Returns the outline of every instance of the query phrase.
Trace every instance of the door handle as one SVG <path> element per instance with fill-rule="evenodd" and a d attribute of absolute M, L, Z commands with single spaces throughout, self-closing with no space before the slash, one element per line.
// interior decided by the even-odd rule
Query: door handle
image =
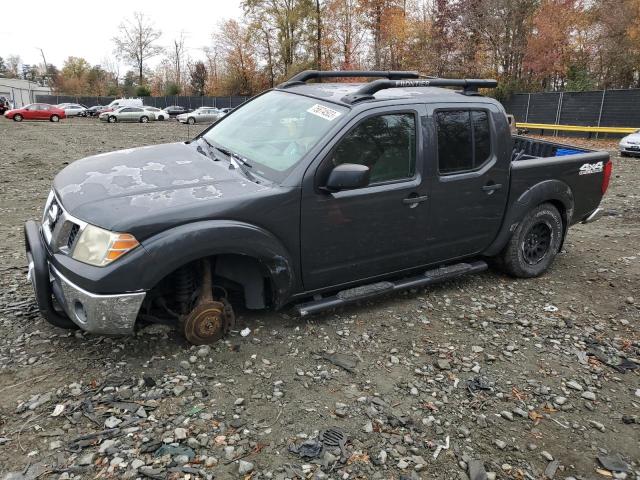
<path fill-rule="evenodd" d="M 502 188 L 502 184 L 489 184 L 482 187 L 482 190 L 488 193 L 493 193 L 493 192 L 501 189 Z"/>
<path fill-rule="evenodd" d="M 429 197 L 427 195 L 421 196 L 416 196 L 418 195 L 414 196 L 410 196 L 402 200 L 402 203 L 406 205 L 416 205 L 422 202 L 423 202 L 427 201 Z"/>

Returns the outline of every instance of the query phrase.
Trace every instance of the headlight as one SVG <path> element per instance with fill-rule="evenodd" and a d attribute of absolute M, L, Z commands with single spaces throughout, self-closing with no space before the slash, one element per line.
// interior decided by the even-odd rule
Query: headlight
<path fill-rule="evenodd" d="M 72 257 L 77 260 L 86 263 L 97 266 L 104 266 L 112 262 L 137 247 L 139 243 L 134 236 L 126 233 L 111 232 L 107 230 L 91 225 L 87 225 L 83 230 L 73 250 Z"/>

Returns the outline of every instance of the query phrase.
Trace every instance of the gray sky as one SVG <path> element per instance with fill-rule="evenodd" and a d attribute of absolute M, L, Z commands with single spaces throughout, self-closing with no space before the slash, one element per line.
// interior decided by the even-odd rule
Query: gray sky
<path fill-rule="evenodd" d="M 0 24 L 0 56 L 5 58 L 12 54 L 20 55 L 24 63 L 31 64 L 43 63 L 39 48 L 43 48 L 47 62 L 60 67 L 68 56 L 82 56 L 92 64 L 102 63 L 105 58 L 113 56 L 113 43 L 111 39 L 117 32 L 117 27 L 125 17 L 130 17 L 134 11 L 139 11 L 151 18 L 162 33 L 159 43 L 165 47 L 184 30 L 186 43 L 190 57 L 199 58 L 203 56 L 202 47 L 211 45 L 211 34 L 222 19 L 241 17 L 240 0 L 171 1 L 163 0 L 110 0 L 106 2 L 70 0 L 56 2 L 49 0 L 30 0 L 26 2 L 8 2 L 13 6 L 3 11 Z M 156 59 L 149 64 L 158 63 Z"/>

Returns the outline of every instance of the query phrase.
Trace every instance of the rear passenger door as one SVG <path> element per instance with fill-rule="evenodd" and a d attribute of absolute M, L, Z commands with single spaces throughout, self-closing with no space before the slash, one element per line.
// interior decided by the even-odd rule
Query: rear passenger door
<path fill-rule="evenodd" d="M 480 253 L 492 242 L 501 225 L 508 192 L 508 172 L 510 155 L 504 142 L 499 142 L 496 133 L 498 127 L 502 133 L 506 127 L 506 121 L 495 106 L 488 104 L 451 108 L 450 104 L 446 106 L 428 105 L 432 136 L 428 148 L 430 158 L 427 163 L 431 180 L 431 195 L 433 206 L 430 211 L 429 234 L 429 251 L 432 261 L 443 261 Z"/>

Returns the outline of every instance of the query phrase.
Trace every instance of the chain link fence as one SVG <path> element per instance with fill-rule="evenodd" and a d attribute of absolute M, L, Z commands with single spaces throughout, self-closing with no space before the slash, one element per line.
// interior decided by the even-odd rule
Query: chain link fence
<path fill-rule="evenodd" d="M 191 109 L 202 107 L 233 108 L 239 106 L 251 97 L 245 96 L 219 96 L 215 97 L 207 96 L 164 96 L 162 97 L 141 97 L 144 105 L 160 108 L 176 105 Z M 120 97 L 102 96 L 81 96 L 59 95 L 36 95 L 36 102 L 45 103 L 56 105 L 62 103 L 78 103 L 89 107 L 99 105 L 107 105 L 112 101 Z"/>
<path fill-rule="evenodd" d="M 503 104 L 507 112 L 513 114 L 517 122 L 606 127 L 629 127 L 640 128 L 640 89 L 628 89 L 624 90 L 608 90 L 577 92 L 551 92 L 514 94 L 507 100 Z"/>

